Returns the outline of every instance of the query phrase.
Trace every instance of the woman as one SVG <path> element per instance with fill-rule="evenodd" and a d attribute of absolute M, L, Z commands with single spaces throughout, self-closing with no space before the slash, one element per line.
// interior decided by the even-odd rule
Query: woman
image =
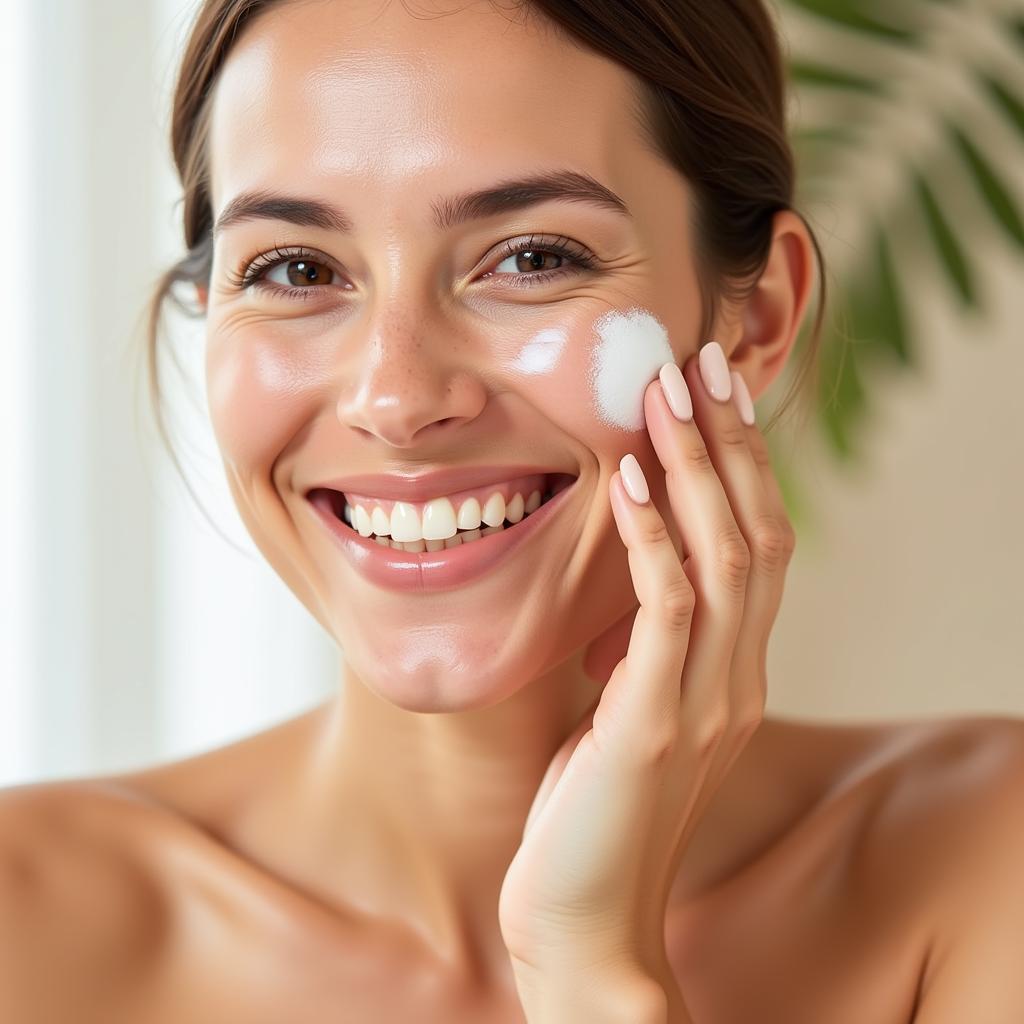
<path fill-rule="evenodd" d="M 335 700 L 240 743 L 144 771 L 4 791 L 1 1019 L 15 1021 L 500 1021 L 844 1024 L 1023 1020 L 1024 733 L 1015 719 L 832 726 L 764 718 L 766 650 L 794 541 L 752 404 L 783 371 L 809 302 L 818 244 L 795 209 L 778 40 L 761 4 L 560 0 L 455 5 L 207 0 L 196 15 L 174 98 L 173 147 L 184 188 L 186 258 L 164 276 L 153 303 L 152 350 L 160 307 L 179 281 L 194 286 L 206 324 L 209 407 L 233 496 L 255 544 L 344 652 L 344 675 Z"/>

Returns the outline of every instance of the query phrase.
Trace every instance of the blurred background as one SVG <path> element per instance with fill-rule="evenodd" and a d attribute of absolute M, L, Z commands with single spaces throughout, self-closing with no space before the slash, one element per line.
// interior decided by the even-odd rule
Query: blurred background
<path fill-rule="evenodd" d="M 228 494 L 205 409 L 202 324 L 168 313 L 164 338 L 186 367 L 186 379 L 168 376 L 177 448 L 216 529 L 198 512 L 156 439 L 143 376 L 143 308 L 158 273 L 181 255 L 179 193 L 168 142 L 170 90 L 196 0 L 3 1 L 0 43 L 0 201 L 7 239 L 0 260 L 4 318 L 0 414 L 0 785 L 120 770 L 192 754 L 259 730 L 325 700 L 338 680 L 340 652 L 249 542 Z M 843 720 L 1024 713 L 1024 439 L 1018 391 L 1024 378 L 1024 0 L 787 1 L 776 5 L 792 81 L 791 122 L 801 170 L 799 203 L 824 245 L 831 294 L 819 385 L 804 426 L 796 415 L 769 435 L 800 539 L 769 650 L 769 714 Z M 762 426 L 789 386 L 788 376 L 756 404 Z"/>

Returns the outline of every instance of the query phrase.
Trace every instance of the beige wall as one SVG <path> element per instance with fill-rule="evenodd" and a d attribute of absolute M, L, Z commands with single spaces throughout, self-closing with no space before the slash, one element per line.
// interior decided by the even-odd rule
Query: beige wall
<path fill-rule="evenodd" d="M 863 434 L 864 467 L 846 472 L 822 454 L 814 433 L 797 449 L 802 481 L 814 488 L 817 528 L 801 533 L 769 651 L 769 711 L 788 716 L 862 718 L 994 713 L 1024 716 L 1024 427 L 1020 395 L 1024 377 L 1024 275 L 1020 256 L 994 236 L 983 253 L 972 252 L 993 318 L 991 322 L 964 317 L 922 266 L 913 275 L 912 292 L 919 295 L 913 315 L 920 328 L 920 372 L 874 375 L 868 385 L 872 421 Z"/>

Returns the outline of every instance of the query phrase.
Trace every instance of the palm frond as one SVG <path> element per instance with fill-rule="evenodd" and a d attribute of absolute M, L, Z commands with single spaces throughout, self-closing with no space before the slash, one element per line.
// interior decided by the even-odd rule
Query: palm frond
<path fill-rule="evenodd" d="M 965 312 L 984 312 L 985 298 L 974 255 L 982 240 L 1004 239 L 1012 257 L 1024 250 L 1024 221 L 1017 169 L 1024 164 L 1024 0 L 995 0 L 988 4 L 958 0 L 780 0 L 793 100 L 790 130 L 798 166 L 798 204 L 817 227 L 827 220 L 831 231 L 819 233 L 828 263 L 832 310 L 823 331 L 816 419 L 829 448 L 846 465 L 859 460 L 858 428 L 870 414 L 871 376 L 883 372 L 914 372 L 928 339 L 916 337 L 912 303 L 918 291 L 902 284 L 906 262 L 945 285 Z M 786 492 L 800 494 L 799 481 L 787 479 Z"/>

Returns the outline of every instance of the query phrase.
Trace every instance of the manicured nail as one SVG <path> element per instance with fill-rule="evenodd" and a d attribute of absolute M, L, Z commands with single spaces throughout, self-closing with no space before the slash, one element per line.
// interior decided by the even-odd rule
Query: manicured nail
<path fill-rule="evenodd" d="M 704 345 L 699 351 L 699 366 L 704 385 L 714 399 L 724 402 L 729 400 L 731 396 L 731 384 L 729 367 L 723 350 L 720 344 L 714 340 Z"/>
<path fill-rule="evenodd" d="M 733 395 L 741 420 L 745 425 L 750 426 L 755 425 L 755 411 L 749 390 L 743 377 L 736 371 L 731 371 L 731 377 L 733 388 Z"/>
<path fill-rule="evenodd" d="M 686 422 L 692 420 L 693 412 L 691 397 L 684 378 L 678 366 L 673 362 L 666 362 L 659 371 L 659 378 L 668 404 L 673 414 L 678 420 Z"/>
<path fill-rule="evenodd" d="M 622 481 L 627 492 L 634 502 L 641 505 L 645 504 L 649 499 L 649 489 L 642 468 L 633 454 L 629 453 L 622 457 L 619 467 Z"/>

